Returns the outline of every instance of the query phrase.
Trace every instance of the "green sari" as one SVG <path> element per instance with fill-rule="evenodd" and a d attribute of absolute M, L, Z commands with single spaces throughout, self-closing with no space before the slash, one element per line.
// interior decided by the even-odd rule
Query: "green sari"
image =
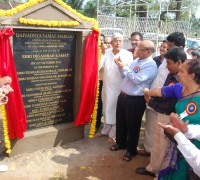
<path fill-rule="evenodd" d="M 184 121 L 189 120 L 189 124 L 195 124 L 199 125 L 200 123 L 200 91 L 197 92 L 192 94 L 191 94 L 179 100 L 176 104 L 176 113 L 180 115 L 181 114 L 184 112 L 188 115 L 182 119 Z M 173 164 L 174 167 L 169 169 L 169 167 L 165 169 L 160 168 L 162 169 L 161 170 L 159 174 L 159 179 L 164 180 L 187 180 L 187 163 L 185 159 L 183 157 L 179 156 L 180 154 L 179 150 L 177 154 L 179 154 L 177 157 L 173 158 L 171 157 L 170 161 L 174 161 L 172 160 L 175 159 L 176 162 L 171 163 L 169 164 Z M 191 141 L 193 142 L 198 149 L 200 149 L 200 142 L 196 140 Z M 172 156 L 177 153 L 173 153 L 178 150 L 171 146 L 171 152 Z M 167 159 L 169 160 L 169 157 L 167 158 L 165 158 L 164 161 Z M 167 154 L 169 155 L 169 152 L 166 152 L 166 156 Z"/>

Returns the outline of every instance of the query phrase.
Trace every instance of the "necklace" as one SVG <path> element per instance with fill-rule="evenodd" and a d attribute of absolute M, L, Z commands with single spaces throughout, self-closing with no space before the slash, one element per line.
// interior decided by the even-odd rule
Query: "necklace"
<path fill-rule="evenodd" d="M 198 88 L 193 93 L 188 93 L 188 94 L 186 94 L 186 91 L 187 89 L 185 88 L 182 93 L 183 94 L 183 96 L 187 96 L 187 95 L 193 94 L 196 92 L 200 89 L 200 86 L 198 86 Z M 186 94 L 186 95 L 185 94 Z"/>

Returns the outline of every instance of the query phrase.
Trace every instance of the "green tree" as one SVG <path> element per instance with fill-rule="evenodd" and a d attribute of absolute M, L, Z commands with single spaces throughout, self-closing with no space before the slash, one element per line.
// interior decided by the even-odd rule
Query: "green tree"
<path fill-rule="evenodd" d="M 97 12 L 97 0 L 91 0 L 87 2 L 83 9 L 83 14 L 89 17 L 91 17 L 96 18 Z"/>
<path fill-rule="evenodd" d="M 82 5 L 83 7 L 84 0 L 64 0 L 64 2 L 65 2 L 69 5 L 74 9 L 78 11 L 81 11 L 82 9 Z"/>
<path fill-rule="evenodd" d="M 198 0 L 179 0 L 173 1 L 175 0 L 170 0 L 169 2 L 168 11 L 165 10 L 161 12 L 161 20 L 170 20 L 170 19 L 178 21 L 183 20 L 187 20 L 189 19 L 189 15 L 190 9 L 191 8 L 191 15 L 195 14 L 195 13 L 197 10 L 198 6 L 200 6 L 200 1 Z M 194 5 L 196 5 L 191 7 L 192 4 Z"/>
<path fill-rule="evenodd" d="M 193 15 L 192 14 L 191 21 L 191 30 L 196 32 L 195 35 L 199 37 L 200 37 L 200 18 L 197 18 Z"/>
<path fill-rule="evenodd" d="M 96 0 L 89 0 L 85 5 L 83 8 L 83 14 L 89 17 L 91 17 L 96 18 L 97 14 L 97 5 L 98 1 Z M 114 1 L 112 0 L 99 0 L 99 14 L 113 15 L 111 14 L 113 14 L 114 6 L 113 7 Z"/>

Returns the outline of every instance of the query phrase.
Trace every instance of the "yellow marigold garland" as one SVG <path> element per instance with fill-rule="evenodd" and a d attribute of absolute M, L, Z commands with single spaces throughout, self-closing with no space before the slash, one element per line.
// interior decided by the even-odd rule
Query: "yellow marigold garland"
<path fill-rule="evenodd" d="M 4 132 L 4 136 L 5 146 L 7 149 L 6 153 L 9 154 L 11 153 L 11 143 L 9 138 L 8 129 L 8 123 L 6 111 L 5 105 L 1 105 L 2 119 L 3 128 Z"/>
<path fill-rule="evenodd" d="M 94 136 L 96 129 L 97 112 L 98 106 L 99 89 L 99 70 L 98 73 L 98 80 L 96 94 L 94 108 L 93 110 L 91 124 L 89 134 L 89 138 L 94 138 Z M 101 44 L 100 40 L 100 36 L 99 34 L 98 41 L 98 67 L 100 64 L 100 58 L 101 60 L 100 53 L 100 44 Z"/>
<path fill-rule="evenodd" d="M 54 0 L 55 2 L 63 7 L 67 10 L 69 11 L 81 19 L 85 21 L 93 22 L 94 23 L 94 27 L 92 28 L 96 29 L 100 29 L 98 28 L 98 24 L 96 20 L 97 19 L 87 17 L 83 15 L 80 13 L 79 13 L 68 5 L 61 0 Z"/>
<path fill-rule="evenodd" d="M 19 18 L 19 22 L 21 23 L 34 25 L 45 26 L 53 27 L 56 26 L 76 26 L 75 24 L 79 23 L 75 21 L 65 22 L 67 21 L 51 21 L 35 20 L 31 19 Z M 0 10 L 0 16 L 11 16 L 24 10 L 25 9 L 35 5 L 44 1 L 46 0 L 30 0 L 27 2 L 22 4 L 15 7 L 10 10 L 4 11 L 5 10 Z M 92 22 L 94 23 L 93 29 L 99 32 L 100 32 L 100 30 L 98 26 L 98 21 L 97 23 L 96 19 L 87 17 L 79 13 L 61 0 L 52 0 L 54 1 L 81 19 L 85 21 Z M 89 137 L 92 138 L 94 137 L 96 123 L 97 113 L 98 104 L 99 88 L 99 76 L 98 74 L 98 79 L 97 90 L 96 94 L 94 110 L 93 111 L 92 116 L 91 129 L 90 127 Z M 10 147 L 11 149 L 10 141 L 8 136 L 8 127 L 7 130 L 7 135 L 5 132 L 4 134 L 6 147 L 7 149 L 7 153 L 10 153 L 11 151 Z M 98 38 L 98 65 L 100 61 L 100 38 Z M 2 121 L 5 122 L 6 122 L 5 124 L 7 125 L 7 121 L 6 115 L 5 116 L 5 120 Z M 5 106 L 4 108 L 4 113 L 5 115 L 6 113 Z M 64 22 L 69 24 L 67 25 L 62 25 L 65 23 Z M 3 113 L 3 109 L 2 107 L 2 111 Z"/>
<path fill-rule="evenodd" d="M 56 27 L 60 27 L 62 26 L 66 27 L 67 26 L 71 27 L 74 26 L 78 26 L 79 24 L 79 22 L 77 21 L 51 21 L 39 20 L 27 19 L 23 18 L 19 18 L 19 22 L 23 24 L 35 25 L 40 26 Z"/>
<path fill-rule="evenodd" d="M 24 10 L 30 7 L 45 1 L 46 0 L 29 0 L 28 2 L 21 4 L 17 6 L 16 7 L 6 11 L 4 10 L 0 10 L 0 16 L 11 16 Z M 98 30 L 99 30 L 97 21 L 95 20 L 97 19 L 87 17 L 79 13 L 64 2 L 61 0 L 52 0 L 54 1 L 58 4 L 65 8 L 65 9 L 69 11 L 81 19 L 85 21 L 92 22 L 94 23 L 93 29 Z M 21 18 L 19 20 L 20 23 L 25 23 L 29 24 L 33 23 L 32 25 L 50 26 L 50 25 L 54 27 L 57 23 L 59 27 L 60 26 L 64 26 L 66 25 L 60 25 L 63 24 L 59 21 L 51 22 L 51 20 L 48 24 L 46 21 L 42 22 L 39 20 L 33 20 Z M 75 24 L 79 23 L 75 21 L 70 21 L 68 25 L 67 26 L 76 26 Z M 65 23 L 67 23 L 66 21 Z"/>
<path fill-rule="evenodd" d="M 29 0 L 28 2 L 21 4 L 17 6 L 16 7 L 9 10 L 0 10 L 0 16 L 11 16 L 24 10 L 25 9 L 37 4 L 38 4 L 42 2 L 46 0 Z"/>

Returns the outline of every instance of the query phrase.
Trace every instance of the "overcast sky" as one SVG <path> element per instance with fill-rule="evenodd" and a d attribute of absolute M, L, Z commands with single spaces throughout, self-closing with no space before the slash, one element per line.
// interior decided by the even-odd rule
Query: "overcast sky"
<path fill-rule="evenodd" d="M 200 18 L 200 7 L 199 7 L 196 13 L 196 17 L 199 18 Z"/>

